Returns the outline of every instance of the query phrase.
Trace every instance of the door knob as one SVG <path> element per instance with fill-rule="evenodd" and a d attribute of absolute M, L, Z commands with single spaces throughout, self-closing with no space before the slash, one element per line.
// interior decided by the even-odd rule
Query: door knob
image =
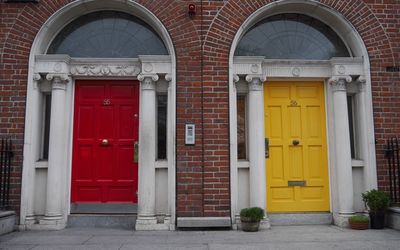
<path fill-rule="evenodd" d="M 300 141 L 298 140 L 293 140 L 292 143 L 294 146 L 299 145 Z"/>
<path fill-rule="evenodd" d="M 109 141 L 107 139 L 103 139 L 101 142 L 102 147 L 103 146 L 105 146 L 109 145 Z"/>

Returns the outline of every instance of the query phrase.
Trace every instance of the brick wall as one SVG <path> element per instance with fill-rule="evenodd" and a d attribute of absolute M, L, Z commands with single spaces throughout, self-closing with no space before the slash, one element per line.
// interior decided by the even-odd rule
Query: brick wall
<path fill-rule="evenodd" d="M 172 37 L 177 55 L 177 139 L 177 216 L 230 216 L 229 143 L 228 60 L 231 43 L 239 27 L 250 14 L 271 1 L 267 0 L 191 1 L 166 0 L 162 1 L 150 1 L 140 0 L 139 2 L 155 14 L 164 24 Z M 398 72 L 392 73 L 386 72 L 386 66 L 400 66 L 400 3 L 395 0 L 321 0 L 321 2 L 338 10 L 354 25 L 361 35 L 367 47 L 370 56 L 377 151 L 379 186 L 387 190 L 387 171 L 383 151 L 385 138 L 395 135 L 400 135 L 400 77 Z M 0 1 L 0 135 L 7 135 L 15 139 L 16 156 L 13 166 L 13 183 L 12 204 L 14 209 L 19 210 L 26 89 L 29 51 L 33 40 L 42 24 L 57 10 L 69 2 L 68 0 L 41 0 L 38 4 L 30 3 L 7 3 Z M 196 123 L 196 146 L 184 146 L 184 123 Z M 189 3 L 196 4 L 198 14 L 192 18 L 187 13 Z"/>

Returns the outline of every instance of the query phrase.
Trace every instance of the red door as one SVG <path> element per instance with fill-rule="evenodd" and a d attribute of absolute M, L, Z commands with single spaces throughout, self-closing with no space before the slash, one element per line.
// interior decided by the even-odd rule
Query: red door
<path fill-rule="evenodd" d="M 139 83 L 135 81 L 89 80 L 76 81 L 75 100 L 74 127 L 73 148 L 72 189 L 71 202 L 76 203 L 137 203 L 138 167 L 134 160 L 134 143 L 138 141 L 139 88 Z"/>

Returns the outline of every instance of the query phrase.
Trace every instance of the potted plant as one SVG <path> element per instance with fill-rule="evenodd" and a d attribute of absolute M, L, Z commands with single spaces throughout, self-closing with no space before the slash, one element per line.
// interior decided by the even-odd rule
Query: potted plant
<path fill-rule="evenodd" d="M 240 215 L 242 226 L 242 230 L 248 232 L 255 232 L 259 230 L 259 228 L 260 220 L 264 218 L 264 211 L 262 208 L 258 207 L 252 207 L 250 208 L 245 208 L 241 210 Z"/>
<path fill-rule="evenodd" d="M 364 215 L 353 215 L 355 216 L 351 216 L 348 221 L 349 221 L 350 228 L 353 229 L 360 230 L 364 230 L 369 228 L 369 217 Z"/>
<path fill-rule="evenodd" d="M 373 189 L 362 194 L 363 201 L 364 201 L 369 210 L 369 214 L 371 222 L 371 228 L 374 229 L 383 229 L 385 224 L 385 211 L 388 206 L 389 206 L 390 202 L 389 196 L 384 192 L 379 190 Z"/>

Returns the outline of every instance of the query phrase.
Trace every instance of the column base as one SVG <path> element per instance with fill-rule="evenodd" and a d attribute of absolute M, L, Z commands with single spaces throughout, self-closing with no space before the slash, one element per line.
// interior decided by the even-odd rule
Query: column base
<path fill-rule="evenodd" d="M 146 216 L 138 216 L 137 221 L 136 219 L 135 230 L 138 231 L 147 231 L 166 230 L 170 230 L 169 225 L 170 224 L 162 223 L 158 224 L 157 221 L 156 217 L 152 216 L 144 217 Z"/>
<path fill-rule="evenodd" d="M 66 223 L 62 216 L 60 215 L 56 215 L 58 216 L 45 216 L 43 219 L 39 220 L 39 224 L 35 224 L 30 226 L 30 229 L 49 230 L 60 230 L 65 228 L 66 227 Z"/>
<path fill-rule="evenodd" d="M 347 228 L 349 227 L 348 218 L 354 215 L 354 213 L 334 213 L 333 216 L 333 221 L 334 225 L 335 225 L 342 228 Z"/>

